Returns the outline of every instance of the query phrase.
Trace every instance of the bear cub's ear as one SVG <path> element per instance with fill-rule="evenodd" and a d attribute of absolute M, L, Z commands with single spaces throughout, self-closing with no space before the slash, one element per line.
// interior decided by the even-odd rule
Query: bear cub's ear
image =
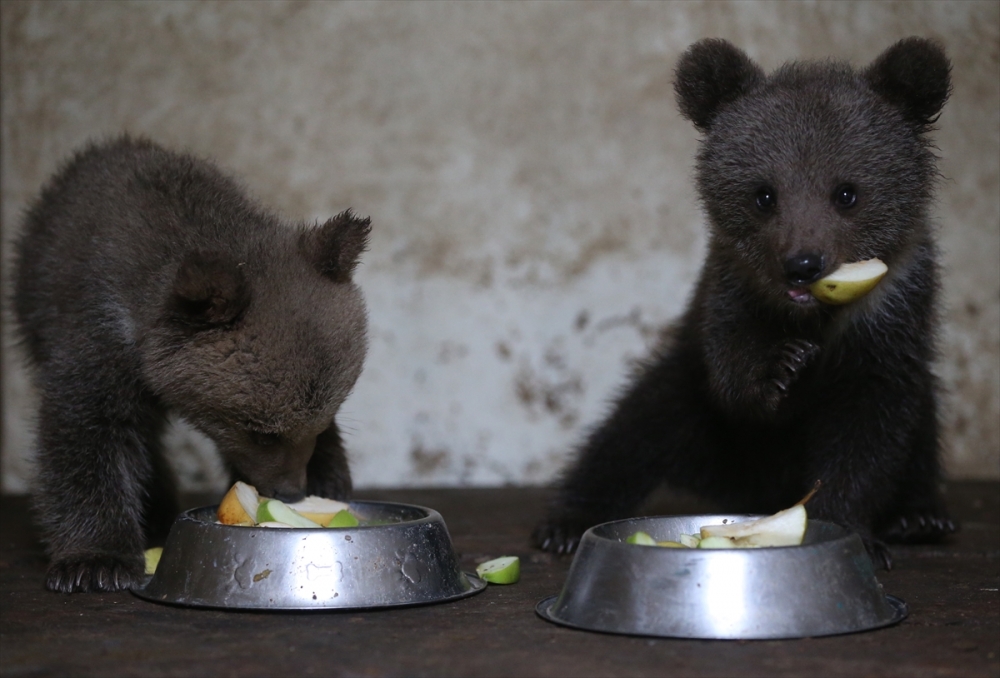
<path fill-rule="evenodd" d="M 910 37 L 899 41 L 884 51 L 864 72 L 865 78 L 874 91 L 901 110 L 906 119 L 921 128 L 926 128 L 935 122 L 951 91 L 950 73 L 951 65 L 941 46 L 930 40 L 914 37 Z"/>
<path fill-rule="evenodd" d="M 181 322 L 200 328 L 205 328 L 230 323 L 242 313 L 249 303 L 250 297 L 249 286 L 241 264 L 222 254 L 213 252 L 198 252 L 187 255 L 181 263 L 174 280 L 170 302 L 174 317 Z"/>
<path fill-rule="evenodd" d="M 724 39 L 704 39 L 690 46 L 681 57 L 675 72 L 674 90 L 682 115 L 692 121 L 700 131 L 707 131 L 721 106 L 737 99 L 764 78 L 764 73 L 744 52 Z"/>
<path fill-rule="evenodd" d="M 332 218 L 317 228 L 303 232 L 300 241 L 300 247 L 303 253 L 313 264 L 321 274 L 336 282 L 349 282 L 361 255 L 367 247 L 370 230 L 370 218 L 359 218 L 348 209 Z"/>

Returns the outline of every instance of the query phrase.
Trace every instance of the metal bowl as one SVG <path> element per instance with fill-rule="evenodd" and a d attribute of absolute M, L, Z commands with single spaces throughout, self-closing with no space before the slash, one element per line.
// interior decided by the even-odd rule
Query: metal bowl
<path fill-rule="evenodd" d="M 637 518 L 601 524 L 588 530 L 582 538 L 561 594 L 541 601 L 535 609 L 542 618 L 569 627 L 611 633 L 665 637 L 715 639 L 771 639 L 824 636 L 869 630 L 897 623 L 907 616 L 906 603 L 883 592 L 860 537 L 835 524 L 810 519 L 803 544 L 789 547 L 711 550 L 631 545 L 623 540 L 640 529 L 659 541 L 677 539 L 681 533 L 697 534 L 703 525 L 745 521 L 759 516 L 704 515 L 698 516 Z"/>
<path fill-rule="evenodd" d="M 431 509 L 406 504 L 358 501 L 350 503 L 350 509 L 363 524 L 350 528 L 289 529 L 229 526 L 216 523 L 216 507 L 206 507 L 183 512 L 173 524 L 155 574 L 143 587 L 132 590 L 137 596 L 151 601 L 198 607 L 268 610 L 352 609 L 426 604 L 459 599 L 476 593 L 486 586 L 479 578 L 462 572 L 441 514 Z"/>

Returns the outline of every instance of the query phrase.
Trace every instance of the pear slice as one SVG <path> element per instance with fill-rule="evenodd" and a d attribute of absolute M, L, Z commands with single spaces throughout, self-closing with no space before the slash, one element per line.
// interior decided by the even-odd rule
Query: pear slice
<path fill-rule="evenodd" d="M 799 504 L 768 517 L 746 522 L 704 526 L 700 529 L 702 540 L 712 537 L 726 537 L 734 541 L 735 547 L 767 547 L 801 545 L 807 525 L 807 514 L 804 505 Z"/>
<path fill-rule="evenodd" d="M 864 261 L 844 264 L 828 276 L 810 285 L 809 290 L 816 299 L 827 304 L 838 305 L 849 303 L 869 293 L 884 276 L 889 269 L 880 259 L 874 258 Z"/>
<path fill-rule="evenodd" d="M 260 504 L 257 513 L 257 522 L 262 524 L 268 522 L 276 522 L 299 528 L 319 528 L 319 524 L 305 517 L 293 510 L 287 505 L 279 500 L 273 499 L 269 499 Z"/>
<path fill-rule="evenodd" d="M 218 520 L 223 524 L 234 525 L 251 526 L 255 524 L 260 500 L 256 487 L 237 481 L 224 496 L 217 511 Z"/>
<path fill-rule="evenodd" d="M 679 543 L 688 548 L 697 548 L 700 542 L 700 538 L 693 535 L 687 534 L 681 534 L 678 539 Z"/>
<path fill-rule="evenodd" d="M 292 504 L 287 504 L 288 507 L 312 521 L 320 525 L 327 525 L 339 512 L 350 509 L 347 503 L 342 502 L 313 495 L 311 495 L 300 501 Z"/>
<path fill-rule="evenodd" d="M 476 571 L 477 575 L 486 582 L 497 584 L 511 584 L 516 583 L 519 579 L 520 572 L 519 565 L 519 558 L 515 556 L 507 556 L 494 559 L 483 563 L 477 566 Z"/>

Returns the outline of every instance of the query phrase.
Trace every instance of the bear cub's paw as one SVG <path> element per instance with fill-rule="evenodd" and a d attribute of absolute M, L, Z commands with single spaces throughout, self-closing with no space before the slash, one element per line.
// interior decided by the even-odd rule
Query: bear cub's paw
<path fill-rule="evenodd" d="M 128 589 L 142 583 L 146 571 L 143 556 L 126 557 L 106 555 L 72 557 L 56 560 L 49 569 L 46 576 L 46 588 L 51 591 L 67 593 L 80 592 L 114 592 Z"/>
<path fill-rule="evenodd" d="M 770 379 L 765 389 L 765 405 L 772 413 L 778 407 L 787 394 L 789 389 L 801 372 L 813 359 L 820 352 L 818 346 L 806 340 L 796 339 L 782 343 L 770 375 Z"/>
<path fill-rule="evenodd" d="M 932 543 L 940 541 L 949 535 L 958 532 L 959 526 L 948 515 L 942 512 L 926 511 L 928 512 L 913 512 L 898 516 L 884 525 L 880 531 L 880 536 L 888 542 L 905 544 Z"/>
<path fill-rule="evenodd" d="M 541 550 L 558 554 L 572 554 L 579 544 L 581 536 L 592 523 L 584 524 L 583 522 L 571 519 L 548 519 L 538 524 L 534 530 L 531 537 L 532 544 Z"/>

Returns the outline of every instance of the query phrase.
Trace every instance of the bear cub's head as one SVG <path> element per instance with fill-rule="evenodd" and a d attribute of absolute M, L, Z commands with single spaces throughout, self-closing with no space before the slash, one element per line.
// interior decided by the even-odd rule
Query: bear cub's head
<path fill-rule="evenodd" d="M 905 268 L 914 250 L 930 240 L 927 210 L 936 176 L 935 158 L 925 137 L 950 94 L 950 63 L 936 42 L 910 37 L 895 43 L 862 71 L 837 62 L 789 63 L 768 76 L 743 52 L 725 40 L 707 39 L 694 44 L 684 53 L 676 70 L 675 91 L 681 112 L 704 134 L 697 160 L 697 187 L 711 226 L 710 252 L 724 272 L 741 276 L 760 298 L 776 306 L 807 312 L 819 306 L 805 288 L 845 263 L 879 257 L 891 268 Z"/>
<path fill-rule="evenodd" d="M 223 458 L 238 478 L 254 484 L 263 495 L 294 501 L 305 495 L 307 465 L 315 449 L 318 436 L 332 426 L 335 414 L 360 376 L 367 348 L 367 314 L 362 294 L 351 276 L 367 243 L 371 222 L 345 211 L 318 227 L 286 225 L 267 213 L 249 210 L 240 217 L 240 243 L 207 250 L 200 246 L 180 257 L 160 305 L 154 327 L 143 343 L 144 371 L 160 398 L 215 441 Z"/>

